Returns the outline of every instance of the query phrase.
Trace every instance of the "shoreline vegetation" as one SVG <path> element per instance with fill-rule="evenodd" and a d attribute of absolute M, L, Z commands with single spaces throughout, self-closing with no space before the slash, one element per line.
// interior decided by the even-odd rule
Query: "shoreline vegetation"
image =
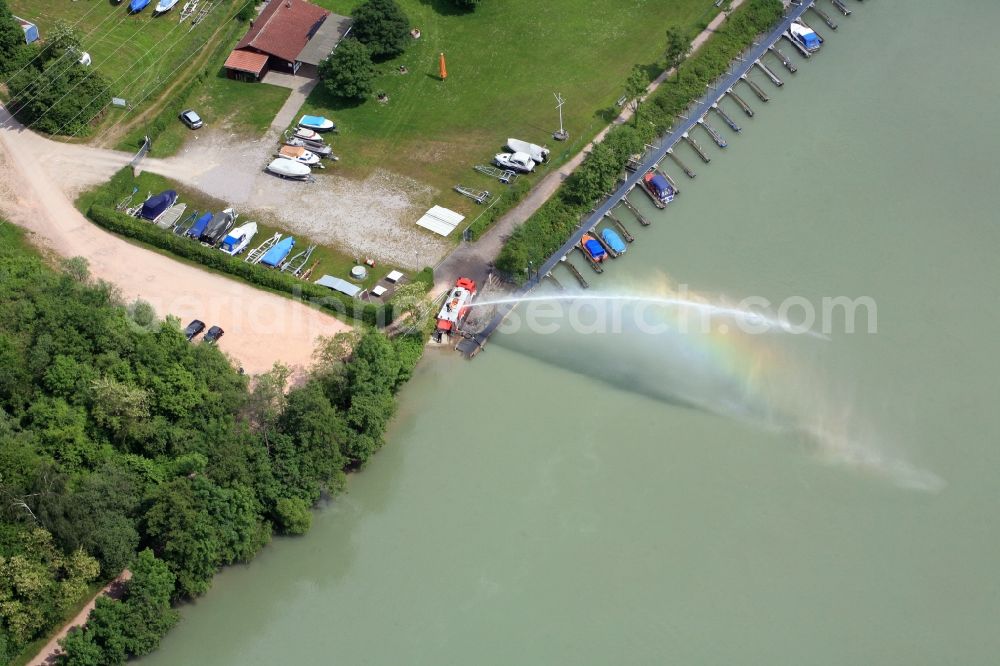
<path fill-rule="evenodd" d="M 173 605 L 206 593 L 221 566 L 250 560 L 276 534 L 301 534 L 309 530 L 313 505 L 342 491 L 346 473 L 361 468 L 380 446 L 395 405 L 395 393 L 408 380 L 423 351 L 427 332 L 422 326 L 391 337 L 370 326 L 324 340 L 305 382 L 285 392 L 290 370 L 280 366 L 250 381 L 212 344 L 187 342 L 175 317 L 160 321 L 145 302 L 123 303 L 111 285 L 90 279 L 83 259 L 65 259 L 57 270 L 47 265 L 15 226 L 0 220 L 0 495 L 0 663 L 10 663 L 28 646 L 60 626 L 99 581 L 112 579 L 127 566 L 134 574 L 120 599 L 100 598 L 86 627 L 68 634 L 62 664 L 116 664 L 151 651 L 178 617 Z"/>
<path fill-rule="evenodd" d="M 781 0 L 750 0 L 735 10 L 701 48 L 677 66 L 677 75 L 664 83 L 637 107 L 632 125 L 620 125 L 610 130 L 603 141 L 597 144 L 581 165 L 546 203 L 507 238 L 495 262 L 496 268 L 518 284 L 525 282 L 524 267 L 533 264 L 539 266 L 562 245 L 579 224 L 580 219 L 600 200 L 615 188 L 630 156 L 644 151 L 643 146 L 669 131 L 677 115 L 703 95 L 706 87 L 725 72 L 734 58 L 749 46 L 756 37 L 779 20 L 783 10 Z"/>

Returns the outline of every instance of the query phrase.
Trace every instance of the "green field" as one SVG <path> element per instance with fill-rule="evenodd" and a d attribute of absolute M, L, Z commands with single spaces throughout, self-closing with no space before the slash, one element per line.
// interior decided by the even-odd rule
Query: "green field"
<path fill-rule="evenodd" d="M 380 105 L 374 98 L 360 105 L 346 104 L 330 97 L 320 85 L 312 94 L 304 110 L 335 118 L 341 133 L 332 140 L 341 159 L 337 171 L 360 178 L 379 166 L 448 191 L 458 183 L 496 192 L 504 188 L 496 181 L 471 170 L 474 164 L 487 164 L 510 136 L 550 146 L 556 164 L 579 150 L 620 111 L 614 103 L 623 93 L 625 80 L 633 64 L 645 65 L 652 76 L 663 69 L 662 55 L 667 27 L 680 26 L 694 33 L 716 14 L 715 0 L 542 0 L 484 0 L 474 13 L 456 13 L 450 0 L 398 0 L 412 23 L 421 30 L 421 39 L 412 40 L 402 57 L 378 65 L 380 76 L 375 89 L 388 93 L 389 103 Z M 550 134 L 559 127 L 553 94 L 557 90 L 565 97 L 564 122 L 571 139 L 564 145 L 553 141 Z M 452 191 L 441 195 L 437 202 L 475 216 L 477 205 Z M 314 0 L 319 4 L 345 16 L 361 0 Z M 448 74 L 446 82 L 438 79 L 438 54 L 446 54 Z M 402 63 L 410 70 L 405 75 L 398 72 Z"/>
<path fill-rule="evenodd" d="M 175 82 L 184 82 L 205 66 L 205 59 L 221 48 L 228 48 L 246 30 L 246 26 L 233 19 L 236 9 L 246 0 L 223 0 L 192 30 L 190 21 L 179 23 L 179 5 L 165 15 L 153 18 L 152 11 L 155 2 L 137 15 L 128 15 L 128 1 L 115 6 L 106 0 L 69 1 L 9 0 L 13 13 L 37 24 L 43 40 L 59 21 L 74 26 L 83 48 L 91 55 L 94 69 L 107 79 L 111 95 L 125 99 L 133 108 L 127 110 L 110 107 L 98 133 L 98 141 L 114 143 L 122 132 L 120 126 L 134 121 L 147 110 L 155 111 L 166 88 Z M 256 99 L 252 96 L 244 100 L 244 108 L 254 109 Z M 274 93 L 264 99 L 269 107 L 279 108 L 270 103 Z M 229 93 L 218 83 L 223 100 Z M 212 90 L 214 82 L 210 78 L 204 88 Z M 207 7 L 209 0 L 202 0 Z"/>

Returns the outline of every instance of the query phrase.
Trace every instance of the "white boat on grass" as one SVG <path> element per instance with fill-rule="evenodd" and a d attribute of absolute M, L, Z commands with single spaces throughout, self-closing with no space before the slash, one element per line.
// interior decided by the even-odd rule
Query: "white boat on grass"
<path fill-rule="evenodd" d="M 494 156 L 494 163 L 501 168 L 508 169 L 524 173 L 529 173 L 533 171 L 536 165 L 535 161 L 531 159 L 528 153 L 522 152 L 516 152 L 512 153 L 500 153 Z"/>
<path fill-rule="evenodd" d="M 305 180 L 310 177 L 311 171 L 310 167 L 288 158 L 280 157 L 273 160 L 267 165 L 266 170 L 271 173 L 280 177 L 297 180 Z"/>
<path fill-rule="evenodd" d="M 527 153 L 533 161 L 539 164 L 546 162 L 550 151 L 545 147 L 513 138 L 508 138 L 505 146 L 515 153 L 522 152 Z"/>
<path fill-rule="evenodd" d="M 158 15 L 166 12 L 173 8 L 178 2 L 178 0 L 159 0 L 154 10 L 154 15 Z"/>
<path fill-rule="evenodd" d="M 243 252 L 256 234 L 258 230 L 256 222 L 250 222 L 231 230 L 221 243 L 220 248 L 224 253 L 235 256 Z"/>
<path fill-rule="evenodd" d="M 286 146 L 282 146 L 276 156 L 293 160 L 299 163 L 311 166 L 320 163 L 320 156 L 303 147 Z"/>

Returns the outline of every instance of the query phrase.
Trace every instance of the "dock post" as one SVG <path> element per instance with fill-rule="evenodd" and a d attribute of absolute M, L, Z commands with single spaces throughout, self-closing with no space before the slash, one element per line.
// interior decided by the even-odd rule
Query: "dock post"
<path fill-rule="evenodd" d="M 782 34 L 782 37 L 786 39 L 807 59 L 813 55 L 804 46 L 791 37 L 788 31 Z"/>
<path fill-rule="evenodd" d="M 703 119 L 698 120 L 698 125 L 705 129 L 706 131 L 714 141 L 719 148 L 726 148 L 728 144 L 720 134 Z"/>
<path fill-rule="evenodd" d="M 779 50 L 776 46 L 772 45 L 769 49 L 781 62 L 784 67 L 791 73 L 795 73 L 797 69 L 793 62 Z"/>
<path fill-rule="evenodd" d="M 738 133 L 741 132 L 740 126 L 734 122 L 730 116 L 720 107 L 718 103 L 714 103 L 712 108 L 732 130 Z"/>
<path fill-rule="evenodd" d="M 609 211 L 605 214 L 619 230 L 626 241 L 630 243 L 634 242 L 635 238 L 624 225 L 613 213 Z"/>
<path fill-rule="evenodd" d="M 544 276 L 549 279 L 555 286 L 559 291 L 566 291 L 565 287 L 553 276 L 551 272 Z"/>
<path fill-rule="evenodd" d="M 672 158 L 674 162 L 678 165 L 687 176 L 692 179 L 696 177 L 696 173 L 686 166 L 676 155 L 671 148 L 667 150 L 667 155 Z"/>
<path fill-rule="evenodd" d="M 583 276 L 575 266 L 565 257 L 563 262 L 571 273 L 577 280 L 582 288 L 585 289 L 589 288 L 589 284 Z"/>
<path fill-rule="evenodd" d="M 827 13 L 822 10 L 814 3 L 809 8 L 816 13 L 826 24 L 829 27 L 833 30 L 837 30 L 838 26 Z"/>
<path fill-rule="evenodd" d="M 831 0 L 832 4 L 845 16 L 850 16 L 852 12 L 843 2 L 842 0 Z"/>
<path fill-rule="evenodd" d="M 621 201 L 624 206 L 634 215 L 639 223 L 643 226 L 650 226 L 650 223 L 627 198 L 628 197 L 623 197 Z"/>
<path fill-rule="evenodd" d="M 603 273 L 603 267 L 600 262 L 594 260 L 581 245 L 577 245 L 576 248 L 584 257 L 590 265 L 594 272 L 599 274 Z"/>
<path fill-rule="evenodd" d="M 808 28 L 812 30 L 817 36 L 821 44 L 825 42 L 825 38 L 802 18 L 800 16 L 799 21 Z M 810 7 L 815 8 L 814 4 Z"/>
<path fill-rule="evenodd" d="M 765 103 L 769 101 L 769 97 L 761 87 L 754 81 L 745 74 L 740 77 L 750 88 L 753 91 L 760 101 Z"/>
<path fill-rule="evenodd" d="M 684 133 L 681 138 L 686 141 L 706 164 L 710 162 L 711 158 L 697 142 L 686 133 Z"/>
<path fill-rule="evenodd" d="M 779 87 L 783 86 L 783 81 L 761 60 L 757 60 L 755 63 L 775 85 Z"/>
<path fill-rule="evenodd" d="M 754 113 L 750 106 L 732 89 L 728 89 L 727 93 L 741 108 L 748 117 L 753 117 Z"/>

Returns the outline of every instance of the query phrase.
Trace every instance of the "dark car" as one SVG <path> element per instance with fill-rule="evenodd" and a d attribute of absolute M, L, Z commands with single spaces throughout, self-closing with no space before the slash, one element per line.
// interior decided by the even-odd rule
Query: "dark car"
<path fill-rule="evenodd" d="M 189 109 L 181 112 L 179 115 L 180 120 L 191 129 L 194 130 L 201 128 L 203 125 L 203 119 L 193 110 Z"/>
<path fill-rule="evenodd" d="M 224 331 L 220 326 L 214 325 L 207 331 L 204 337 L 204 341 L 209 343 L 213 343 L 215 342 L 224 335 Z"/>
<path fill-rule="evenodd" d="M 186 339 L 190 341 L 205 329 L 205 324 L 201 321 L 196 319 L 189 323 L 184 332 Z"/>

